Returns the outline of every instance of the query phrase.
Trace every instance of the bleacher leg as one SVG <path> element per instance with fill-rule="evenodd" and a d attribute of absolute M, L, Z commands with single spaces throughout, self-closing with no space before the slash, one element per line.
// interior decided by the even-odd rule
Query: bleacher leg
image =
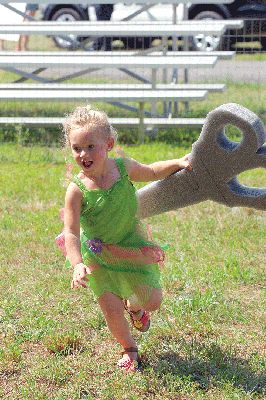
<path fill-rule="evenodd" d="M 144 124 L 144 102 L 140 102 L 139 105 L 139 138 L 139 143 L 144 143 L 144 133 L 145 129 Z"/>

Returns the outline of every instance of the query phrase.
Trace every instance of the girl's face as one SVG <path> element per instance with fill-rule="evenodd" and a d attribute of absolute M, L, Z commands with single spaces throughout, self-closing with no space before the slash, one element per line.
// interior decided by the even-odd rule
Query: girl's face
<path fill-rule="evenodd" d="M 97 128 L 80 127 L 82 128 L 75 128 L 70 132 L 69 137 L 70 144 L 73 156 L 78 165 L 82 168 L 83 172 L 88 176 L 96 176 L 104 173 L 106 165 L 106 161 L 108 157 L 108 153 L 112 148 L 114 144 L 114 139 L 110 137 L 106 138 Z"/>

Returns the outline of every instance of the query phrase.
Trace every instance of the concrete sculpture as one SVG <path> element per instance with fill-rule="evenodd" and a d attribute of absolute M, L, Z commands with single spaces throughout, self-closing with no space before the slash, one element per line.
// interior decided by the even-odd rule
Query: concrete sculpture
<path fill-rule="evenodd" d="M 199 139 L 192 145 L 191 160 L 193 171 L 183 170 L 174 174 L 167 178 L 147 185 L 137 192 L 139 204 L 139 218 L 144 218 L 204 201 L 209 199 L 226 205 L 230 207 L 239 206 L 250 207 L 266 211 L 266 188 L 253 188 L 241 185 L 236 176 L 246 170 L 262 167 L 266 169 L 266 133 L 262 121 L 251 111 L 237 104 L 229 103 L 216 108 L 208 114 Z M 242 132 L 243 138 L 241 142 L 232 142 L 225 134 L 226 125 L 234 125 Z"/>

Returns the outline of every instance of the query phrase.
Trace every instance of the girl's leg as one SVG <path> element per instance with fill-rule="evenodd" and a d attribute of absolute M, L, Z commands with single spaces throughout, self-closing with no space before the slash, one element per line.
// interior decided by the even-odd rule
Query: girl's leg
<path fill-rule="evenodd" d="M 162 299 L 162 293 L 161 289 L 157 289 L 153 288 L 150 293 L 148 299 L 142 306 L 138 302 L 138 296 L 136 295 L 131 296 L 126 302 L 126 308 L 130 315 L 131 321 L 134 327 L 141 332 L 145 332 L 149 329 L 150 325 L 150 317 L 149 312 L 157 310 L 160 307 Z M 147 295 L 147 287 L 139 287 L 138 290 L 139 294 L 139 298 L 143 298 L 140 293 Z"/>
<path fill-rule="evenodd" d="M 124 305 L 122 300 L 117 296 L 111 293 L 106 292 L 98 300 L 99 304 L 102 310 L 106 320 L 108 327 L 112 334 L 121 345 L 124 348 L 128 348 L 132 347 L 136 348 L 136 343 L 131 334 L 128 323 L 124 315 Z M 130 359 L 137 359 L 137 353 L 130 353 Z"/>
<path fill-rule="evenodd" d="M 160 289 L 153 288 L 149 297 L 149 298 L 146 303 L 142 306 L 141 305 L 137 303 L 137 298 L 134 297 L 136 296 L 133 296 L 127 300 L 127 305 L 130 311 L 136 312 L 137 311 L 143 310 L 143 309 L 147 311 L 154 311 L 160 308 L 160 307 L 162 300 L 162 290 Z"/>

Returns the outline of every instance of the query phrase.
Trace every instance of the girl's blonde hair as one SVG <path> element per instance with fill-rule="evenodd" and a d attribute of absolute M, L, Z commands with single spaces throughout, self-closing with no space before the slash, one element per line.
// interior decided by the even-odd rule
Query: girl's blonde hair
<path fill-rule="evenodd" d="M 116 141 L 117 137 L 117 133 L 116 131 L 109 122 L 107 114 L 103 111 L 94 109 L 89 105 L 85 106 L 79 106 L 71 113 L 67 115 L 63 124 L 64 137 L 64 141 L 65 145 L 69 145 L 69 136 L 72 130 L 76 128 L 86 127 L 88 128 L 97 128 L 107 138 L 112 137 Z"/>

